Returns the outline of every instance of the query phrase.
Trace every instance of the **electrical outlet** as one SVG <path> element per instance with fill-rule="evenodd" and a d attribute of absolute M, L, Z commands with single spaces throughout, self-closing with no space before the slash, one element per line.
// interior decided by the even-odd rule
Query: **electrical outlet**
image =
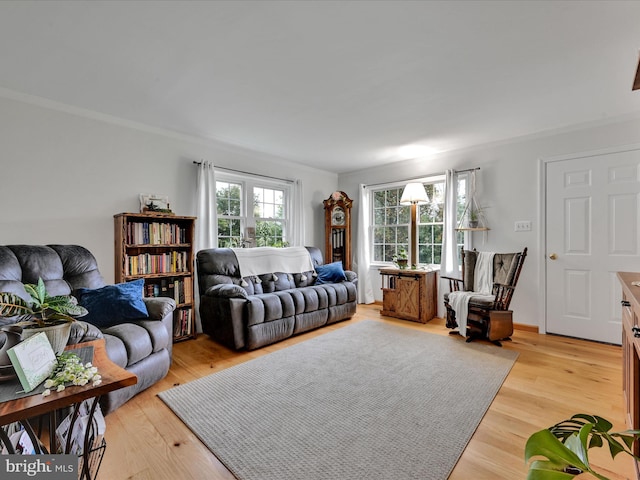
<path fill-rule="evenodd" d="M 518 232 L 531 231 L 532 227 L 531 221 L 516 221 L 514 227 L 514 231 Z"/>

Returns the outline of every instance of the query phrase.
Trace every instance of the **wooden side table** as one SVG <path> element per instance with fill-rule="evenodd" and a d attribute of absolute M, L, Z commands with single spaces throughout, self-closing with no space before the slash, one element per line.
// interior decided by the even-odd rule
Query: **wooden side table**
<path fill-rule="evenodd" d="M 15 422 L 20 422 L 33 440 L 35 436 L 28 420 L 44 414 L 49 414 L 50 423 L 49 428 L 49 449 L 54 450 L 56 445 L 55 436 L 57 425 L 57 412 L 63 409 L 71 407 L 75 418 L 77 417 L 80 405 L 84 400 L 92 399 L 90 417 L 92 417 L 97 405 L 100 396 L 112 391 L 136 384 L 138 379 L 135 374 L 129 372 L 115 364 L 107 357 L 104 339 L 69 346 L 64 350 L 71 350 L 82 347 L 92 346 L 94 350 L 92 364 L 98 368 L 98 373 L 102 376 L 102 381 L 97 387 L 90 384 L 83 386 L 71 386 L 60 392 L 53 391 L 49 396 L 43 397 L 40 393 L 0 403 L 0 427 Z M 90 479 L 88 449 L 90 429 L 87 429 L 83 454 L 84 460 L 81 478 Z M 41 453 L 47 453 L 44 449 Z"/>
<path fill-rule="evenodd" d="M 382 277 L 383 305 L 381 314 L 422 323 L 426 323 L 437 315 L 437 271 L 387 268 L 379 270 Z"/>

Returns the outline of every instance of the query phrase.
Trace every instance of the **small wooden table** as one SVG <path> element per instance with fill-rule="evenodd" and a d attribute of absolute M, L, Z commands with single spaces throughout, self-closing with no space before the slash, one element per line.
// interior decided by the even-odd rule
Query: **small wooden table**
<path fill-rule="evenodd" d="M 82 347 L 92 346 L 94 350 L 92 364 L 97 367 L 102 380 L 99 385 L 71 386 L 60 392 L 53 391 L 49 396 L 43 397 L 40 393 L 0 403 L 0 427 L 15 422 L 21 422 L 29 434 L 33 435 L 33 431 L 27 419 L 50 413 L 49 438 L 49 446 L 51 450 L 55 449 L 55 433 L 57 425 L 57 411 L 72 406 L 76 416 L 80 405 L 84 400 L 92 399 L 91 412 L 90 416 L 92 417 L 101 395 L 122 388 L 136 384 L 138 379 L 135 374 L 129 372 L 112 362 L 107 356 L 104 339 L 67 346 L 66 351 Z M 84 458 L 82 478 L 90 479 L 88 451 L 86 447 L 83 453 Z M 87 430 L 85 446 L 88 442 L 89 428 Z"/>
<path fill-rule="evenodd" d="M 437 271 L 405 269 L 386 268 L 379 271 L 382 277 L 383 305 L 382 314 L 403 319 L 426 323 L 437 315 Z"/>

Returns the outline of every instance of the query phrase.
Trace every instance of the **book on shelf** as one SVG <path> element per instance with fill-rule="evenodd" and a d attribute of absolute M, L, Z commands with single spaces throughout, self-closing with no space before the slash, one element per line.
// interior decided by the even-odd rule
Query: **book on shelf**
<path fill-rule="evenodd" d="M 182 337 L 186 336 L 191 335 L 192 331 L 192 308 L 184 308 L 182 309 L 178 309 L 174 318 L 174 337 Z"/>
<path fill-rule="evenodd" d="M 137 275 L 167 273 L 184 273 L 189 271 L 188 258 L 188 253 L 185 251 L 173 251 L 166 253 L 154 254 L 146 253 L 135 255 L 124 254 L 125 269 L 128 275 Z"/>
<path fill-rule="evenodd" d="M 144 297 L 166 297 L 173 298 L 178 305 L 187 303 L 187 299 L 191 299 L 192 289 L 192 277 L 173 277 L 158 279 L 147 279 L 145 283 L 144 292 Z"/>
<path fill-rule="evenodd" d="M 175 223 L 155 222 L 128 222 L 126 230 L 126 243 L 130 244 L 143 245 L 183 244 L 186 243 L 187 229 Z"/>

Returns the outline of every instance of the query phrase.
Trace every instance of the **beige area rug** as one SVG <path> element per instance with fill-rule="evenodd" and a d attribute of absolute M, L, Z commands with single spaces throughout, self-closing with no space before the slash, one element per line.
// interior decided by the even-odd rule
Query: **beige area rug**
<path fill-rule="evenodd" d="M 160 397 L 237 478 L 243 480 L 366 480 L 396 479 L 445 480 L 449 475 L 517 358 L 518 353 L 480 342 L 468 344 L 453 337 L 436 335 L 371 320 L 365 320 L 160 393 Z"/>

